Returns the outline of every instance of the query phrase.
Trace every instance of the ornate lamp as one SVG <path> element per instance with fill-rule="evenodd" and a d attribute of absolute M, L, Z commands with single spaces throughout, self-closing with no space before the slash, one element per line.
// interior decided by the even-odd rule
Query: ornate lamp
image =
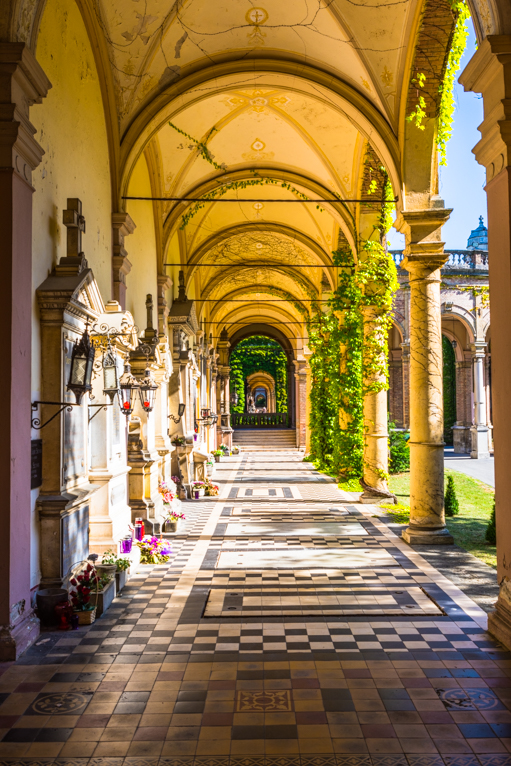
<path fill-rule="evenodd" d="M 92 390 L 91 382 L 95 350 L 93 346 L 86 326 L 83 334 L 79 341 L 75 341 L 72 352 L 71 361 L 71 369 L 67 389 L 74 393 L 77 404 L 80 404 L 83 394 Z"/>
<path fill-rule="evenodd" d="M 119 390 L 119 383 L 116 357 L 109 343 L 107 351 L 103 357 L 102 367 L 103 365 L 104 387 L 103 392 L 110 397 L 111 404 Z"/>
<path fill-rule="evenodd" d="M 168 417 L 173 420 L 176 424 L 179 423 L 185 411 L 185 407 L 186 407 L 185 403 L 180 403 L 178 406 L 178 415 L 177 417 L 171 413 Z"/>
<path fill-rule="evenodd" d="M 142 406 L 145 412 L 150 413 L 153 409 L 156 398 L 156 392 L 159 387 L 155 380 L 148 365 L 145 370 L 144 378 L 139 382 L 139 395 Z"/>
<path fill-rule="evenodd" d="M 128 361 L 126 359 L 124 366 L 124 371 L 119 381 L 119 399 L 121 411 L 127 416 L 132 414 L 134 406 L 134 401 L 136 393 L 139 389 L 139 383 L 131 372 L 131 367 Z"/>

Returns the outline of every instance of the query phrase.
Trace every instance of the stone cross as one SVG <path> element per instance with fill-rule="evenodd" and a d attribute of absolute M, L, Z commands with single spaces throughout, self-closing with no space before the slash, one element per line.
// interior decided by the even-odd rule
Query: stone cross
<path fill-rule="evenodd" d="M 88 266 L 86 259 L 82 250 L 82 235 L 85 231 L 85 219 L 82 214 L 82 204 L 80 199 L 74 198 L 68 198 L 67 201 L 68 208 L 63 211 L 63 222 L 67 229 L 67 243 L 66 256 L 60 259 L 59 265 L 56 270 L 60 272 L 67 271 L 71 273 L 79 273 Z"/>

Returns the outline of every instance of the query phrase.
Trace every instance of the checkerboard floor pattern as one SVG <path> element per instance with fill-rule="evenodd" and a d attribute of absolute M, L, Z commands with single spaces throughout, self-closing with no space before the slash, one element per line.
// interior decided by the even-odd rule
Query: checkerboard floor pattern
<path fill-rule="evenodd" d="M 340 492 L 333 483 L 318 482 L 312 465 L 303 463 L 300 453 L 253 453 L 222 461 L 215 479 L 221 488 L 221 497 L 185 504 L 186 521 L 172 538 L 173 556 L 167 565 L 140 566 L 107 612 L 94 624 L 69 633 L 46 632 L 18 662 L 0 665 L 0 765 L 111 766 L 511 766 L 511 655 L 485 632 L 485 615 L 470 599 L 373 517 L 374 509 L 354 504 L 352 495 Z M 224 539 L 226 523 L 243 518 L 243 522 L 359 521 L 367 531 L 363 546 L 391 551 L 396 565 L 361 569 L 216 569 L 221 550 L 279 550 L 321 548 L 356 551 L 361 539 L 344 536 L 239 536 Z M 322 600 L 337 594 L 361 599 L 372 594 L 371 613 L 351 615 L 204 616 L 209 595 L 232 593 L 266 601 L 307 598 Z M 254 489 L 272 474 L 286 480 L 274 486 L 291 487 L 298 476 L 301 497 L 228 497 L 241 478 L 254 479 Z M 392 594 L 396 604 L 419 592 L 440 610 L 440 614 L 384 615 L 385 604 L 375 594 Z"/>

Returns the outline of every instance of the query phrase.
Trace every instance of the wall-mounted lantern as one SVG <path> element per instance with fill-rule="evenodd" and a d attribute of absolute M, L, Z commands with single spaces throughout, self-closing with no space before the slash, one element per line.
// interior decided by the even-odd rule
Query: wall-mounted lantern
<path fill-rule="evenodd" d="M 159 388 L 148 365 L 145 370 L 144 378 L 139 383 L 139 395 L 142 406 L 145 412 L 150 413 L 153 409 L 156 399 L 156 392 Z"/>
<path fill-rule="evenodd" d="M 139 383 L 133 375 L 131 371 L 131 366 L 126 359 L 124 366 L 124 371 L 119 381 L 119 399 L 121 411 L 127 416 L 131 415 L 133 411 L 136 393 L 139 389 Z"/>
<path fill-rule="evenodd" d="M 119 383 L 116 357 L 109 342 L 107 350 L 103 357 L 102 368 L 103 366 L 103 378 L 104 384 L 103 393 L 109 397 L 112 404 L 116 396 L 119 392 Z"/>
<path fill-rule="evenodd" d="M 178 406 L 178 415 L 177 417 L 171 413 L 168 417 L 173 420 L 176 424 L 179 423 L 181 419 L 184 414 L 186 405 L 184 404 L 186 403 L 180 403 Z"/>
<path fill-rule="evenodd" d="M 80 404 L 84 394 L 92 390 L 91 384 L 95 349 L 91 342 L 87 325 L 82 336 L 79 341 L 75 341 L 72 352 L 71 361 L 71 369 L 67 389 L 74 393 L 77 404 Z"/>

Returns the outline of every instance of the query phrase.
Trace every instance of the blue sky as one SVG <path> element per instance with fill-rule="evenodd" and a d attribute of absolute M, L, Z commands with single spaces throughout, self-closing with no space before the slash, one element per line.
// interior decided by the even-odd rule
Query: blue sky
<path fill-rule="evenodd" d="M 450 219 L 443 229 L 443 237 L 446 249 L 465 249 L 470 231 L 478 226 L 478 217 L 483 214 L 485 225 L 487 222 L 486 212 L 485 175 L 484 168 L 476 162 L 472 149 L 480 139 L 480 134 L 476 127 L 483 121 L 483 100 L 475 93 L 465 93 L 462 87 L 456 82 L 455 91 L 456 110 L 454 116 L 453 134 L 447 145 L 447 167 L 440 166 L 440 194 L 445 202 L 445 206 L 453 209 Z M 465 52 L 461 59 L 460 74 L 476 49 L 476 40 L 471 20 L 469 23 L 470 32 Z M 403 238 L 393 230 L 388 234 L 393 250 L 402 247 Z"/>

